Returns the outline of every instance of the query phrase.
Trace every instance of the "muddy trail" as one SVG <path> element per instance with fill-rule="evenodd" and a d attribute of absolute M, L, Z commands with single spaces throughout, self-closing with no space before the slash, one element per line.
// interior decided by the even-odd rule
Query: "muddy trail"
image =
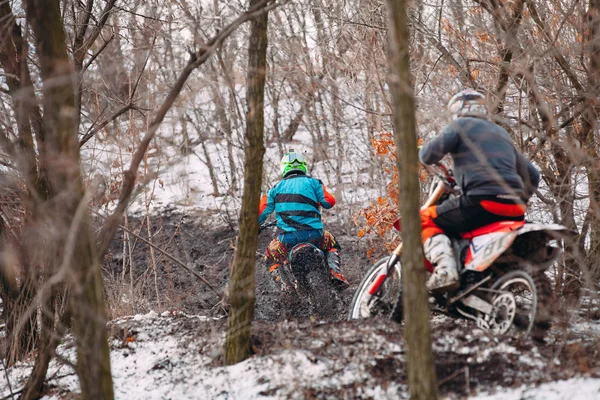
<path fill-rule="evenodd" d="M 256 275 L 257 299 L 251 335 L 252 358 L 233 366 L 224 366 L 224 344 L 227 322 L 223 309 L 229 266 L 233 257 L 236 232 L 231 226 L 218 227 L 209 217 L 164 213 L 148 221 L 143 218 L 130 218 L 128 229 L 172 255 L 205 279 L 216 289 L 216 294 L 202 281 L 135 237 L 124 238 L 122 231 L 114 241 L 103 266 L 113 320 L 109 323 L 112 372 L 118 397 L 135 399 L 192 398 L 232 399 L 284 398 L 313 399 L 385 399 L 408 398 L 405 342 L 402 334 L 403 326 L 385 319 L 345 321 L 347 305 L 364 272 L 373 262 L 365 257 L 367 245 L 356 238 L 351 227 L 328 225 L 342 245 L 345 272 L 352 286 L 340 295 L 338 313 L 325 318 L 293 310 L 270 278 L 261 257 L 274 232 L 260 234 Z M 582 379 L 600 378 L 600 323 L 597 316 L 584 318 L 574 311 L 569 317 L 555 322 L 544 344 L 525 338 L 490 335 L 469 322 L 434 314 L 431 319 L 433 350 L 440 394 L 449 398 L 462 398 L 483 393 L 502 393 L 508 389 L 527 390 L 543 383 L 573 378 Z M 78 388 L 64 371 L 71 367 L 66 364 L 57 366 L 50 383 L 51 393 L 61 398 L 71 398 Z M 58 355 L 74 363 L 75 355 L 71 338 L 58 348 Z M 13 382 L 24 383 L 28 369 L 13 372 Z M 523 391 L 517 398 L 529 398 Z"/>
<path fill-rule="evenodd" d="M 117 345 L 112 349 L 115 366 L 139 353 L 145 355 L 144 348 L 154 348 L 168 337 L 172 345 L 156 353 L 145 370 L 136 367 L 136 380 L 156 379 L 157 370 L 163 371 L 155 387 L 175 385 L 182 376 L 195 393 L 203 393 L 206 398 L 224 399 L 253 398 L 346 399 L 387 399 L 408 398 L 406 362 L 406 349 L 400 325 L 385 319 L 374 319 L 367 321 L 326 321 L 310 319 L 299 319 L 274 322 L 254 321 L 250 344 L 255 355 L 237 366 L 227 367 L 223 363 L 224 333 L 227 323 L 225 318 L 213 319 L 174 313 L 142 315 L 114 321 L 111 325 L 111 335 Z M 600 352 L 598 331 L 588 331 L 585 324 L 573 323 L 568 330 L 558 327 L 552 330 L 545 345 L 524 338 L 490 335 L 466 322 L 435 315 L 432 320 L 433 351 L 440 393 L 447 398 L 463 398 L 480 393 L 492 393 L 516 388 L 531 387 L 547 382 L 578 377 L 583 379 L 600 377 Z"/>
<path fill-rule="evenodd" d="M 276 235 L 273 230 L 260 234 L 257 257 L 255 321 L 253 325 L 252 348 L 257 356 L 248 373 L 257 378 L 257 385 L 268 386 L 260 395 L 285 398 L 290 396 L 286 384 L 263 370 L 267 362 L 269 370 L 289 368 L 290 363 L 307 363 L 307 370 L 287 378 L 295 380 L 295 390 L 300 390 L 309 398 L 394 398 L 406 396 L 406 357 L 401 325 L 385 320 L 345 322 L 348 304 L 363 274 L 373 261 L 366 258 L 367 244 L 357 239 L 351 228 L 328 225 L 342 245 L 344 271 L 353 286 L 339 294 L 337 311 L 327 318 L 309 314 L 284 295 L 269 277 L 262 255 L 268 243 Z M 210 282 L 219 293 L 212 292 L 203 282 L 157 252 L 153 256 L 147 243 L 130 238 L 131 249 L 124 245 L 123 235 L 114 240 L 104 266 L 110 289 L 120 296 L 135 292 L 136 300 L 125 301 L 132 309 L 120 315 L 142 314 L 156 308 L 160 298 L 163 313 L 151 321 L 179 343 L 183 353 L 192 346 L 205 361 L 207 380 L 214 369 L 222 368 L 223 360 L 222 352 L 226 321 L 222 307 L 227 289 L 228 269 L 234 254 L 236 230 L 229 226 L 217 227 L 207 219 L 174 213 L 150 220 L 153 244 L 173 255 Z M 597 321 L 555 324 L 544 345 L 525 339 L 488 335 L 471 323 L 434 315 L 432 322 L 433 348 L 441 394 L 460 398 L 476 392 L 535 385 L 545 382 L 577 376 L 600 377 L 600 334 Z M 129 229 L 148 239 L 146 219 L 130 219 Z M 123 335 L 121 328 L 134 335 L 140 328 L 134 320 L 126 320 L 113 336 L 117 338 Z M 234 384 L 229 391 L 221 389 L 215 395 L 236 398 Z M 313 369 L 323 371 L 320 379 L 309 375 Z M 212 316 L 217 320 L 190 318 L 190 315 Z M 364 391 L 366 387 L 384 390 L 378 394 Z M 156 282 L 154 278 L 153 258 L 156 264 Z M 133 288 L 129 277 L 133 271 Z M 209 385 L 203 380 L 197 385 Z"/>
<path fill-rule="evenodd" d="M 207 280 L 216 291 L 211 290 L 205 283 L 157 250 L 152 250 L 148 244 L 131 234 L 126 237 L 123 230 L 119 231 L 105 258 L 103 268 L 106 279 L 110 307 L 116 310 L 113 317 L 151 311 L 177 310 L 192 314 L 219 316 L 224 315 L 223 306 L 226 302 L 229 268 L 233 258 L 237 231 L 233 224 L 217 223 L 207 215 L 189 215 L 167 211 L 150 219 L 150 230 L 147 218 L 129 217 L 127 229 L 147 241 L 150 235 L 153 244 L 176 258 Z M 259 236 L 256 270 L 256 295 L 255 320 L 272 321 L 294 318 L 308 317 L 307 305 L 290 294 L 283 293 L 270 277 L 263 256 L 269 241 L 277 235 L 274 227 L 265 229 Z M 366 258 L 367 244 L 356 237 L 353 226 L 331 224 L 326 227 L 335 234 L 342 247 L 343 272 L 351 284 L 350 288 L 340 293 L 333 292 L 337 304 L 331 309 L 322 311 L 331 320 L 345 319 L 347 309 L 353 293 L 364 272 L 375 261 Z"/>

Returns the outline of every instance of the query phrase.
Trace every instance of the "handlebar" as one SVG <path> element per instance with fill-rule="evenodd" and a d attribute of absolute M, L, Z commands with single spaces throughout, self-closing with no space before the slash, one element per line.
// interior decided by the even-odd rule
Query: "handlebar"
<path fill-rule="evenodd" d="M 462 192 L 455 179 L 451 170 L 441 163 L 436 163 L 438 164 L 426 165 L 422 164 L 426 171 L 439 180 L 435 190 L 430 194 L 430 198 L 427 200 L 426 204 L 430 203 L 433 204 L 445 193 L 449 193 L 457 195 L 460 195 Z"/>
<path fill-rule="evenodd" d="M 436 163 L 438 164 L 434 164 L 428 165 L 422 164 L 426 171 L 435 176 L 446 183 L 453 188 L 457 184 L 455 180 L 451 170 L 448 169 L 445 165 L 441 163 Z"/>
<path fill-rule="evenodd" d="M 271 220 L 271 221 L 263 223 L 263 224 L 259 226 L 259 230 L 258 233 L 260 234 L 263 230 L 272 226 L 274 226 L 278 223 L 277 222 L 276 220 Z"/>

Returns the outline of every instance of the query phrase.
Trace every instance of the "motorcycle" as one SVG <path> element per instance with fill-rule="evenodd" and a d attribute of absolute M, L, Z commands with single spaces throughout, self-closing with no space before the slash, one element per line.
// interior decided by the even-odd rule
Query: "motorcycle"
<path fill-rule="evenodd" d="M 508 332 L 516 336 L 530 336 L 541 341 L 550 327 L 553 291 L 545 272 L 562 254 L 558 244 L 571 231 L 563 225 L 518 221 L 500 221 L 463 234 L 458 238 L 451 238 L 454 252 L 459 267 L 460 285 L 458 289 L 440 294 L 430 293 L 430 305 L 433 312 L 440 312 L 449 316 L 474 321 L 478 327 L 493 334 L 504 334 Z M 368 270 L 353 297 L 348 314 L 348 320 L 360 319 L 378 316 L 387 316 L 397 322 L 402 322 L 402 269 L 400 258 L 402 247 L 401 242 L 389 257 L 380 260 Z M 456 195 L 460 192 L 452 175 L 443 164 L 425 168 L 435 176 L 428 198 L 421 209 L 437 204 L 444 195 Z M 425 259 L 426 268 L 432 273 L 434 267 Z M 400 232 L 401 226 L 399 218 L 393 225 Z"/>
<path fill-rule="evenodd" d="M 310 243 L 298 243 L 290 249 L 287 260 L 279 268 L 281 278 L 287 289 L 283 292 L 284 298 L 288 303 L 289 308 L 293 311 L 308 311 L 308 315 L 317 315 L 328 318 L 333 318 L 340 314 L 336 306 L 340 303 L 338 294 L 330 280 L 329 269 L 324 252 L 316 246 Z M 267 228 L 276 225 L 276 220 L 262 224 L 259 233 Z"/>

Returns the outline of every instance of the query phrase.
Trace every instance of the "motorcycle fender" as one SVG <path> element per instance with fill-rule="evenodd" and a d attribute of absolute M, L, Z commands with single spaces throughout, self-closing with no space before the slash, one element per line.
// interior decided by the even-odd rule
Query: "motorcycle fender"
<path fill-rule="evenodd" d="M 510 231 L 508 232 L 494 232 L 473 238 L 469 245 L 469 253 L 467 257 L 470 261 L 465 264 L 465 269 L 481 272 L 488 268 L 495 260 L 511 246 L 517 236 L 519 231 Z"/>
<path fill-rule="evenodd" d="M 517 234 L 519 235 L 530 232 L 537 231 L 545 231 L 552 232 L 550 231 L 562 232 L 570 234 L 577 234 L 577 232 L 574 232 L 568 228 L 562 225 L 556 224 L 527 223 L 525 225 L 517 230 Z"/>

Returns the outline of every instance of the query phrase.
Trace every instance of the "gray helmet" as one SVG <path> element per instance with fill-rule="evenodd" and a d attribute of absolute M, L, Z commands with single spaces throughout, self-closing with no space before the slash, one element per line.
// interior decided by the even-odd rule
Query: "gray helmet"
<path fill-rule="evenodd" d="M 472 89 L 466 89 L 454 95 L 448 103 L 447 109 L 452 115 L 454 119 L 465 116 L 470 116 L 487 118 L 489 114 L 486 103 L 486 99 L 484 95 Z"/>

